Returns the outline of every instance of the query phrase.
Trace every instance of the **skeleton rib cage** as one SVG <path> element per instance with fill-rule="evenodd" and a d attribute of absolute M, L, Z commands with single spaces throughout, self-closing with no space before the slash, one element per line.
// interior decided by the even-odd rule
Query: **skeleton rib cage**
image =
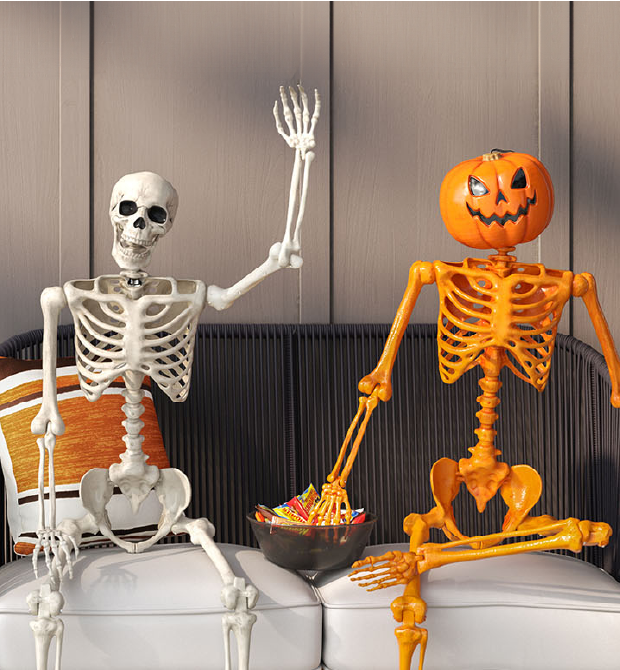
<path fill-rule="evenodd" d="M 67 282 L 64 288 L 75 324 L 76 363 L 81 387 L 87 398 L 92 401 L 97 400 L 109 385 L 120 376 L 126 379 L 129 372 L 140 376 L 148 375 L 174 402 L 184 401 L 189 391 L 193 355 L 198 317 L 204 306 L 205 286 L 200 282 L 148 277 L 144 283 L 143 294 L 137 299 L 131 299 L 123 294 L 121 287 L 125 279 L 119 276 L 104 276 L 91 280 Z"/>
<path fill-rule="evenodd" d="M 539 264 L 511 263 L 509 268 L 497 268 L 490 259 L 475 259 L 469 258 L 460 263 L 448 263 L 438 262 L 434 264 L 440 300 L 438 324 L 438 342 L 441 379 L 448 384 L 454 382 L 465 372 L 478 364 L 478 358 L 487 347 L 501 347 L 505 350 L 504 363 L 515 375 L 542 391 L 547 383 L 558 324 L 565 304 L 571 295 L 572 273 L 548 269 Z M 498 305 L 510 305 L 510 310 L 502 312 Z"/>

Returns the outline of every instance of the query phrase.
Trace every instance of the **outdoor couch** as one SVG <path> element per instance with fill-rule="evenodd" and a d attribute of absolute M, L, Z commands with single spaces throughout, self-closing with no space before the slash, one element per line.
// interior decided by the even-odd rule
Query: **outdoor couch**
<path fill-rule="evenodd" d="M 234 570 L 259 588 L 250 667 L 254 670 L 397 670 L 398 654 L 389 602 L 402 593 L 402 586 L 368 593 L 347 579 L 348 570 L 297 574 L 269 563 L 257 548 L 246 516 L 258 502 L 274 507 L 304 490 L 311 481 L 318 489 L 328 475 L 358 402 L 357 381 L 375 366 L 390 326 L 360 325 L 201 325 L 198 330 L 191 392 L 186 403 L 174 404 L 153 388 L 159 423 L 171 465 L 187 473 L 194 492 L 187 516 L 207 516 L 215 525 L 217 539 Z M 620 555 L 615 534 L 606 548 L 586 548 L 579 556 L 539 553 L 444 566 L 423 576 L 423 594 L 429 605 L 426 670 L 555 670 L 599 670 L 620 668 Z M 127 554 L 116 548 L 96 548 L 81 552 L 73 579 L 63 583 L 65 632 L 63 670 L 224 669 L 219 578 L 201 549 L 174 538 L 142 554 Z M 540 472 L 545 488 L 534 513 L 604 521 L 619 529 L 620 413 L 609 404 L 610 385 L 602 356 L 573 337 L 558 335 L 548 388 L 541 394 L 508 373 L 502 376 L 497 442 L 508 464 L 528 463 Z M 428 476 L 432 463 L 442 456 L 461 459 L 474 444 L 479 376 L 475 369 L 453 385 L 443 385 L 438 375 L 435 326 L 413 324 L 407 329 L 394 371 L 392 400 L 375 411 L 347 487 L 353 504 L 379 515 L 366 555 L 407 548 L 401 520 L 412 511 L 425 512 L 433 505 Z M 0 567 L 0 670 L 34 669 L 34 647 L 25 598 L 35 585 L 30 559 L 15 559 L 6 526 Z M 460 526 L 472 535 L 500 530 L 504 510 L 499 495 L 481 516 L 464 490 L 455 505 Z M 42 331 L 31 331 L 0 344 L 0 356 L 40 358 Z M 73 352 L 72 326 L 58 328 L 59 356 Z"/>

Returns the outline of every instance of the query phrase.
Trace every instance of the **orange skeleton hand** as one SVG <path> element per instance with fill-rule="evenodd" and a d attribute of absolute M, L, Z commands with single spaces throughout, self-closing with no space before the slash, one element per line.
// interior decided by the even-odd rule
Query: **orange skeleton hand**
<path fill-rule="evenodd" d="M 346 483 L 356 457 L 369 420 L 378 403 L 378 389 L 375 389 L 370 396 L 360 397 L 358 410 L 348 430 L 335 465 L 322 488 L 321 500 L 308 517 L 311 524 L 316 517 L 319 525 L 339 525 L 341 521 L 341 511 L 344 504 L 345 523 L 351 523 L 352 513 L 346 490 Z M 362 414 L 364 417 L 360 426 L 342 473 L 339 474 L 349 444 Z"/>

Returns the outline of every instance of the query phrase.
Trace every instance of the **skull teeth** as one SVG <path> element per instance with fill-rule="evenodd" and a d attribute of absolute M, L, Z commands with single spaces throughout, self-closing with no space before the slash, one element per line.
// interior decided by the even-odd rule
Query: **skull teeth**
<path fill-rule="evenodd" d="M 152 247 L 152 243 L 137 242 L 123 235 L 120 237 L 119 242 L 120 246 L 124 253 L 133 258 L 140 258 L 146 256 L 150 251 L 150 247 Z"/>

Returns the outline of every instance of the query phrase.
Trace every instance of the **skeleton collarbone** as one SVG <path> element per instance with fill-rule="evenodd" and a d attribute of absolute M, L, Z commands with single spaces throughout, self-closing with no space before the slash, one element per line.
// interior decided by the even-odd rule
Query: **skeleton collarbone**
<path fill-rule="evenodd" d="M 128 288 L 125 277 L 118 275 L 105 275 L 89 280 L 68 281 L 63 287 L 75 325 L 76 361 L 81 388 L 89 400 L 97 400 L 114 379 L 122 376 L 126 383 L 149 375 L 173 401 L 183 401 L 188 394 L 195 334 L 199 316 L 205 306 L 206 286 L 199 280 L 179 280 L 146 276 L 141 287 L 137 290 Z"/>
<path fill-rule="evenodd" d="M 504 363 L 514 374 L 541 390 L 546 387 L 558 324 L 565 304 L 571 296 L 572 272 L 548 269 L 541 264 L 510 262 L 507 267 L 498 267 L 489 259 L 466 258 L 460 263 L 435 262 L 434 266 L 440 301 L 438 328 L 438 341 L 440 372 L 444 382 L 452 383 L 479 362 L 479 357 L 487 347 L 501 347 L 504 351 Z"/>

